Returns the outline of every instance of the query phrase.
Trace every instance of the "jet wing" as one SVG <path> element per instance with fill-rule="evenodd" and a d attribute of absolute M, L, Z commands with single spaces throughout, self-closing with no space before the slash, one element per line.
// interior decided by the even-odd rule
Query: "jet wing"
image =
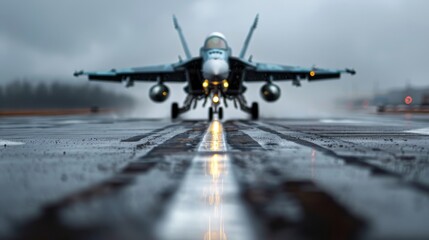
<path fill-rule="evenodd" d="M 340 78 L 342 73 L 348 73 L 354 75 L 355 71 L 351 69 L 337 70 L 326 69 L 318 68 L 307 68 L 291 66 L 287 66 L 274 64 L 259 63 L 255 63 L 247 67 L 245 81 L 255 81 L 278 80 L 293 80 L 308 79 L 309 81 Z"/>
<path fill-rule="evenodd" d="M 80 71 L 74 73 L 75 77 L 83 75 L 87 75 L 89 80 L 94 80 L 115 82 L 132 81 L 157 81 L 160 77 L 163 82 L 186 82 L 185 68 L 187 64 L 195 59 L 189 61 L 155 66 L 137 67 L 133 68 L 117 69 L 113 69 L 109 71 L 96 71 L 92 72 Z"/>

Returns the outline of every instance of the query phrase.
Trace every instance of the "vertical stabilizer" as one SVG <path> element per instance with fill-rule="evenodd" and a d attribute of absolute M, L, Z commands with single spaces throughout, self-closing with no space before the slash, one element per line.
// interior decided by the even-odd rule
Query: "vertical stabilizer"
<path fill-rule="evenodd" d="M 182 32 L 182 30 L 179 24 L 178 23 L 177 19 L 175 15 L 173 15 L 173 20 L 175 29 L 177 30 L 180 38 L 181 42 L 182 45 L 187 59 L 193 58 L 192 57 L 188 47 L 187 43 Z"/>
<path fill-rule="evenodd" d="M 253 35 L 253 31 L 256 29 L 258 21 L 259 15 L 260 14 L 257 14 L 253 23 L 246 38 L 243 46 L 239 56 L 240 58 L 244 58 L 249 44 L 252 36 Z"/>

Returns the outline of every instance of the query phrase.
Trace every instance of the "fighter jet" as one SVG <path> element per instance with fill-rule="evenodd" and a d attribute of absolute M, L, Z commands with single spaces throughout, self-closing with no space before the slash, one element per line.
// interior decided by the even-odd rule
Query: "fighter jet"
<path fill-rule="evenodd" d="M 157 66 L 140 67 L 121 69 L 113 69 L 109 71 L 97 71 L 93 72 L 79 71 L 75 72 L 74 76 L 87 75 L 89 80 L 96 80 L 122 83 L 127 87 L 133 86 L 135 81 L 143 81 L 156 83 L 149 89 L 149 97 L 155 102 L 164 102 L 169 96 L 170 92 L 165 83 L 172 82 L 185 82 L 184 90 L 187 95 L 182 106 L 175 102 L 171 105 L 171 116 L 174 120 L 181 114 L 196 108 L 198 102 L 203 101 L 202 107 L 205 107 L 209 101 L 208 116 L 209 120 L 213 119 L 215 113 L 221 120 L 223 116 L 223 106 L 227 107 L 232 102 L 234 106 L 249 114 L 252 119 L 258 119 L 259 113 L 258 103 L 254 102 L 249 106 L 244 95 L 246 91 L 245 82 L 263 82 L 260 92 L 262 97 L 265 101 L 272 102 L 278 100 L 281 94 L 281 90 L 274 82 L 279 81 L 291 81 L 294 86 L 301 86 L 300 81 L 305 80 L 311 81 L 340 78 L 342 73 L 355 74 L 353 69 L 334 70 L 313 67 L 309 68 L 261 63 L 253 62 L 251 56 L 246 60 L 245 55 L 254 31 L 259 23 L 257 14 L 245 40 L 239 56 L 233 56 L 231 49 L 223 33 L 215 32 L 209 34 L 200 50 L 199 56 L 193 57 L 190 52 L 182 30 L 175 16 L 173 15 L 174 26 L 177 31 L 186 56 L 183 61 L 179 55 L 179 61 L 175 63 Z"/>

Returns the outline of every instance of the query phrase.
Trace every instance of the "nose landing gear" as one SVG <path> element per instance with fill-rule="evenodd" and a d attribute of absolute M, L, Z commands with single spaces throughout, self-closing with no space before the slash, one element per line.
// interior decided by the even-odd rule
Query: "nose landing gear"
<path fill-rule="evenodd" d="M 171 106 L 171 118 L 176 119 L 180 115 L 190 110 L 192 105 L 195 110 L 198 100 L 204 99 L 204 97 L 200 97 L 191 95 L 188 95 L 184 103 L 183 107 L 179 107 L 178 103 L 174 102 Z M 258 103 L 254 102 L 249 106 L 248 106 L 246 101 L 243 95 L 238 95 L 232 99 L 236 108 L 240 107 L 241 110 L 249 114 L 250 114 L 252 120 L 257 120 L 259 117 L 259 110 Z M 219 107 L 220 99 L 218 95 L 213 95 L 212 101 L 212 105 L 209 109 L 208 116 L 208 120 L 211 121 L 213 120 L 215 113 L 219 120 L 223 120 L 223 114 L 224 116 L 223 107 Z M 207 100 L 211 98 L 209 95 L 205 95 L 205 100 L 202 106 L 205 107 Z M 226 108 L 229 105 L 224 100 Z"/>
<path fill-rule="evenodd" d="M 224 108 L 220 107 L 218 109 L 211 107 L 209 107 L 208 114 L 208 120 L 211 121 L 213 120 L 214 114 L 217 114 L 218 115 L 218 119 L 221 120 L 223 119 L 223 109 Z"/>
<path fill-rule="evenodd" d="M 171 117 L 172 119 L 176 119 L 178 117 L 179 113 L 179 108 L 178 103 L 174 102 L 172 105 L 171 110 Z"/>
<path fill-rule="evenodd" d="M 213 114 L 214 116 L 213 109 L 212 107 L 211 107 L 209 107 L 208 120 L 211 121 L 213 120 Z"/>
<path fill-rule="evenodd" d="M 222 120 L 223 118 L 223 109 L 221 106 L 218 111 L 218 116 L 219 120 Z"/>

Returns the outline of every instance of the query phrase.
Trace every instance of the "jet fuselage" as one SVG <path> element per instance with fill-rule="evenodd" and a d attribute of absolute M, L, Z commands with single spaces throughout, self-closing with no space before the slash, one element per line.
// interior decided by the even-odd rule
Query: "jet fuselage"
<path fill-rule="evenodd" d="M 211 104 L 215 112 L 217 112 L 217 108 L 220 103 L 221 97 L 224 96 L 229 86 L 228 78 L 230 73 L 229 60 L 230 55 L 231 57 L 231 50 L 228 46 L 227 42 L 224 35 L 218 32 L 214 32 L 209 35 L 206 39 L 203 46 L 200 50 L 200 55 L 202 59 L 202 70 L 201 68 L 203 79 L 204 79 L 202 84 L 205 94 L 209 96 L 212 99 Z"/>
<path fill-rule="evenodd" d="M 200 51 L 200 54 L 203 60 L 202 71 L 204 79 L 206 79 L 211 83 L 220 82 L 227 79 L 230 71 L 228 61 L 231 54 L 231 51 L 227 44 L 226 40 L 223 34 L 216 32 L 214 32 L 207 37 L 203 46 Z"/>

